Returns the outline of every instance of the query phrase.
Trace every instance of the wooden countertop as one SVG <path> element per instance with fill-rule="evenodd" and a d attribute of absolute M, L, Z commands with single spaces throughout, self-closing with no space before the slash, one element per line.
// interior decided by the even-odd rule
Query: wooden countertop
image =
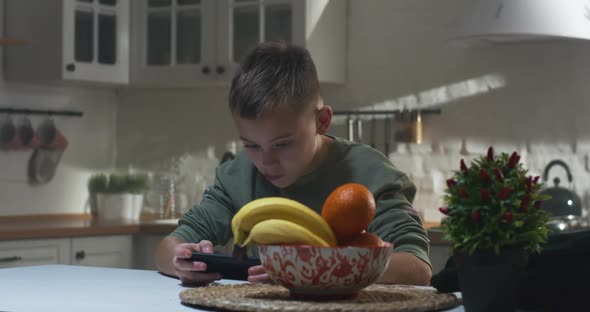
<path fill-rule="evenodd" d="M 36 215 L 18 216 L 0 217 L 0 240 L 27 239 L 52 238 L 79 236 L 108 235 L 117 235 L 147 233 L 160 234 L 167 234 L 173 231 L 177 226 L 174 220 L 167 220 L 164 222 L 151 216 L 143 216 L 139 221 L 127 220 L 100 220 L 89 215 L 78 214 L 62 215 Z"/>
<path fill-rule="evenodd" d="M 151 215 L 142 215 L 139 221 L 127 220 L 101 220 L 85 214 L 56 214 L 52 215 L 38 215 L 16 216 L 0 217 L 0 240 L 30 239 L 53 238 L 81 236 L 108 235 L 143 234 L 161 234 L 165 235 L 173 231 L 178 225 L 172 220 L 160 220 Z M 442 237 L 442 233 L 437 227 L 439 223 L 425 223 L 424 226 L 427 230 L 431 244 L 449 244 Z"/>

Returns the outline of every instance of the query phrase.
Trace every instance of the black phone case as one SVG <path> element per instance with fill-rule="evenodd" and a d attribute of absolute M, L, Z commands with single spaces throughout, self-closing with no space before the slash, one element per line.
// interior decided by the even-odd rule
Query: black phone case
<path fill-rule="evenodd" d="M 248 276 L 248 268 L 252 266 L 260 265 L 260 261 L 256 259 L 238 260 L 230 256 L 216 254 L 193 252 L 192 255 L 192 261 L 203 262 L 207 264 L 207 268 L 205 272 L 212 273 L 220 273 L 224 279 L 242 280 L 247 280 Z"/>

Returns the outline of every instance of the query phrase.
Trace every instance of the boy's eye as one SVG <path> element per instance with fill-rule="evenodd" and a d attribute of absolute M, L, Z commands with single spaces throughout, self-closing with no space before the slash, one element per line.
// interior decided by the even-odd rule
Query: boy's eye
<path fill-rule="evenodd" d="M 289 146 L 292 142 L 291 141 L 287 141 L 285 142 L 281 142 L 274 145 L 278 148 L 284 148 Z"/>
<path fill-rule="evenodd" d="M 259 145 L 253 144 L 244 144 L 244 148 L 249 149 L 255 149 L 259 148 Z"/>

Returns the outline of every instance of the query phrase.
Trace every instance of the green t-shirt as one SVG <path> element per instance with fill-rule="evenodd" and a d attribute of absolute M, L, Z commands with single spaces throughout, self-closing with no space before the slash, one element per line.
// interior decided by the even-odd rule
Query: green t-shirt
<path fill-rule="evenodd" d="M 241 207 L 253 200 L 264 197 L 277 196 L 289 198 L 300 202 L 320 213 L 324 201 L 335 188 L 346 183 L 359 183 L 368 188 L 375 197 L 377 212 L 367 231 L 379 235 L 383 240 L 393 243 L 395 252 L 405 251 L 413 254 L 428 264 L 429 241 L 426 232 L 416 211 L 411 207 L 416 191 L 415 185 L 404 173 L 400 171 L 381 153 L 366 145 L 331 137 L 335 139 L 327 158 L 321 166 L 311 173 L 301 177 L 287 188 L 277 188 L 267 181 L 251 162 L 245 153 L 239 153 L 235 159 L 219 166 L 216 170 L 216 177 L 214 185 L 207 188 L 200 203 L 192 208 L 180 219 L 178 228 L 170 234 L 187 242 L 198 242 L 205 239 L 210 241 L 215 245 L 224 245 L 232 238 L 231 219 Z"/>

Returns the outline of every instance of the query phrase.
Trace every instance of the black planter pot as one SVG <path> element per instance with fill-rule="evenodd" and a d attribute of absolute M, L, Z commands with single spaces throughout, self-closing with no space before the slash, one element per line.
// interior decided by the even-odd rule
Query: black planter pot
<path fill-rule="evenodd" d="M 526 273 L 526 268 L 528 261 L 528 253 L 520 249 L 511 249 L 503 251 L 497 255 L 492 251 L 484 250 L 475 252 L 471 255 L 458 251 L 454 251 L 453 258 L 456 263 L 460 288 L 462 293 L 464 307 L 467 312 L 473 312 L 492 311 L 497 312 L 508 311 L 513 312 L 517 307 L 521 282 Z"/>

